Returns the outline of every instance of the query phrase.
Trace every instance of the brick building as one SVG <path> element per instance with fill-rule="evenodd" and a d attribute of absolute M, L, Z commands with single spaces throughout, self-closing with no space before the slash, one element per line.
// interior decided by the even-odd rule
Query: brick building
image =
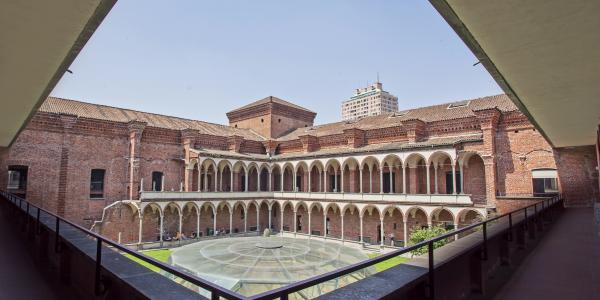
<path fill-rule="evenodd" d="M 391 233 L 397 241 L 405 241 L 413 228 L 435 225 L 459 227 L 492 213 L 505 211 L 541 196 L 562 193 L 568 205 L 589 205 L 598 196 L 596 150 L 593 146 L 553 149 L 505 94 L 322 125 L 312 124 L 317 113 L 275 97 L 268 97 L 227 113 L 229 126 L 49 97 L 14 143 L 0 152 L 0 185 L 34 203 L 88 226 L 95 222 L 95 229 L 114 239 L 119 235 L 123 242 L 154 242 L 166 233 L 209 235 L 215 231 L 240 232 L 265 228 L 357 242 L 388 243 Z"/>

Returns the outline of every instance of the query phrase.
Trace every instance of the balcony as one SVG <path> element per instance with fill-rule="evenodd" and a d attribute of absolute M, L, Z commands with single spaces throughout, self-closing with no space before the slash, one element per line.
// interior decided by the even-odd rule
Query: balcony
<path fill-rule="evenodd" d="M 329 201 L 347 201 L 374 202 L 405 203 L 455 205 L 472 205 L 471 195 L 465 194 L 459 194 L 455 195 L 449 194 L 400 194 L 378 193 L 342 193 L 302 192 L 196 192 L 165 192 L 143 191 L 140 198 L 143 201 L 184 201 L 217 200 L 252 199 L 265 199 L 274 198 L 279 199 L 302 200 Z"/>

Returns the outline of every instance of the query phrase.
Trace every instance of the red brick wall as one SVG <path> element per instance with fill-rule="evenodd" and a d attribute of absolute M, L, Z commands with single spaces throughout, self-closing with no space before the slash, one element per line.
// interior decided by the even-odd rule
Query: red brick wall
<path fill-rule="evenodd" d="M 598 171 L 596 170 L 597 162 L 595 146 L 580 146 L 582 147 L 562 148 L 555 149 L 555 155 L 558 167 L 559 183 L 563 197 L 567 206 L 589 206 L 598 201 L 599 194 L 598 187 Z"/>

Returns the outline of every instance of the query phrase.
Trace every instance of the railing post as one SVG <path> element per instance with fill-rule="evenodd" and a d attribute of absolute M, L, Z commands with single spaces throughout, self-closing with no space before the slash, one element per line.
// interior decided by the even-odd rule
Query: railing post
<path fill-rule="evenodd" d="M 101 276 L 102 244 L 102 240 L 99 238 L 97 238 L 96 258 L 95 275 L 95 295 L 99 296 L 102 292 Z"/>
<path fill-rule="evenodd" d="M 432 241 L 428 241 L 428 277 L 429 299 L 435 299 L 435 287 L 434 266 L 434 245 Z"/>
<path fill-rule="evenodd" d="M 38 206 L 36 216 L 36 234 L 39 235 L 40 233 L 40 209 Z"/>
<path fill-rule="evenodd" d="M 513 240 L 513 225 L 512 216 L 512 212 L 508 214 L 509 226 L 508 241 L 512 242 Z"/>
<path fill-rule="evenodd" d="M 483 236 L 482 255 L 482 260 L 486 261 L 488 257 L 487 240 L 487 221 L 484 221 L 482 225 Z"/>
<path fill-rule="evenodd" d="M 288 294 L 286 293 L 280 296 L 280 300 L 288 300 Z"/>
<path fill-rule="evenodd" d="M 55 253 L 59 253 L 59 228 L 60 220 L 57 216 L 56 218 L 55 225 Z"/>
<path fill-rule="evenodd" d="M 29 202 L 26 202 L 26 207 L 25 224 L 25 229 L 28 234 L 29 232 L 29 211 L 30 209 Z"/>

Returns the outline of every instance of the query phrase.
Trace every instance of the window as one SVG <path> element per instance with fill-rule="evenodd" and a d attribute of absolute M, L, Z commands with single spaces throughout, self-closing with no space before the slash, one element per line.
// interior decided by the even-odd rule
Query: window
<path fill-rule="evenodd" d="M 104 198 L 103 192 L 104 188 L 104 184 L 105 170 L 101 169 L 92 169 L 91 171 L 90 188 L 90 197 L 91 199 L 95 199 Z"/>
<path fill-rule="evenodd" d="M 26 166 L 8 166 L 8 175 L 7 190 L 12 193 L 22 198 L 26 198 L 27 181 L 28 167 Z"/>
<path fill-rule="evenodd" d="M 542 197 L 546 196 L 550 196 L 558 194 L 558 190 L 557 171 L 554 169 L 537 169 L 532 171 L 533 196 L 538 196 Z"/>
<path fill-rule="evenodd" d="M 162 191 L 163 183 L 163 173 L 161 172 L 153 172 L 152 175 L 152 190 L 155 191 Z"/>

